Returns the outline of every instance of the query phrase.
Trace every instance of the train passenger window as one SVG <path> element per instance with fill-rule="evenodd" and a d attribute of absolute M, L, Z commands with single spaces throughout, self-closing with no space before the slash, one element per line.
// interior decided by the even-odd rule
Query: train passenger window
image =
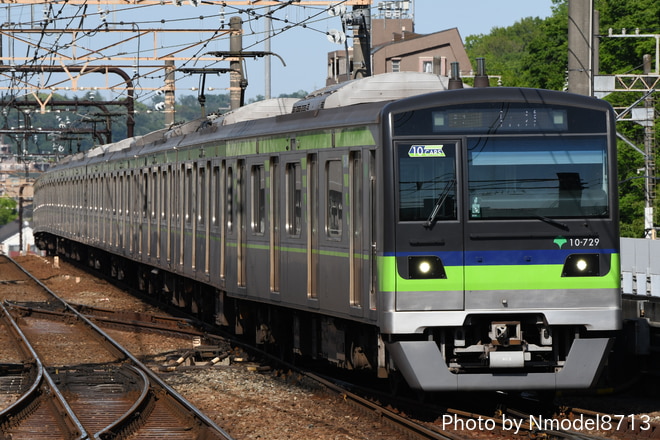
<path fill-rule="evenodd" d="M 265 174 L 263 165 L 256 165 L 252 167 L 251 174 L 252 200 L 251 227 L 253 232 L 259 234 L 263 234 L 265 226 Z"/>
<path fill-rule="evenodd" d="M 329 160 L 326 164 L 326 235 L 331 238 L 340 239 L 342 235 L 343 219 L 343 170 L 341 160 Z"/>
<path fill-rule="evenodd" d="M 294 163 L 288 163 L 286 167 L 286 229 L 288 234 L 292 236 L 300 236 L 301 232 L 302 200 L 302 176 L 300 163 L 296 162 Z"/>
<path fill-rule="evenodd" d="M 399 197 L 399 221 L 405 222 L 420 221 L 439 220 L 453 220 L 457 219 L 456 204 L 456 156 L 454 143 L 407 143 L 398 145 Z"/>

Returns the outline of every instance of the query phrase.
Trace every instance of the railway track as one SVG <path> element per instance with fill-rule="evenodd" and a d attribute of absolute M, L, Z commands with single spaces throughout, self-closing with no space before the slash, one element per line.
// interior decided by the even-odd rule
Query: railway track
<path fill-rule="evenodd" d="M 63 301 L 38 280 L 31 279 L 52 298 L 43 303 L 43 308 L 2 306 L 3 325 L 9 331 L 3 332 L 14 340 L 20 351 L 9 355 L 21 360 L 22 369 L 15 368 L 14 382 L 26 383 L 12 393 L 15 398 L 0 411 L 0 429 L 5 437 L 15 439 L 89 438 L 110 439 L 116 438 L 193 439 L 231 439 L 229 435 L 194 407 L 131 354 L 77 310 Z"/>
<path fill-rule="evenodd" d="M 530 414 L 510 408 L 487 415 L 444 406 L 433 409 L 434 416 L 430 418 L 407 417 L 406 411 L 392 409 L 388 403 L 379 402 L 379 398 L 363 397 L 350 391 L 351 387 L 343 387 L 311 374 L 301 373 L 314 380 L 341 396 L 341 400 L 399 433 L 401 437 L 417 439 L 437 439 L 508 438 L 512 436 L 526 436 L 531 438 L 586 439 L 607 437 L 612 439 L 657 438 L 660 434 L 657 424 L 644 416 L 620 416 L 565 407 L 553 409 L 551 413 L 539 412 Z M 99 402 L 103 391 L 136 395 L 141 393 L 140 384 L 144 382 L 134 370 L 124 367 L 121 355 L 114 355 L 120 362 L 108 361 L 112 368 L 99 368 L 100 362 L 65 359 L 60 355 L 49 361 L 53 366 L 45 368 L 55 385 L 67 396 L 75 396 L 80 401 L 92 398 Z M 89 320 L 104 328 L 119 329 L 135 329 L 139 332 L 153 332 L 157 334 L 182 334 L 189 338 L 199 338 L 219 345 L 202 362 L 194 363 L 196 370 L 204 366 L 213 367 L 218 360 L 227 357 L 229 353 L 218 348 L 222 338 L 198 331 L 194 320 L 77 305 L 72 308 Z M 41 327 L 60 321 L 65 326 L 73 326 L 71 310 L 54 301 L 43 299 L 37 301 L 31 293 L 20 297 L 31 300 L 18 303 L 17 298 L 7 304 L 13 315 L 20 316 L 19 321 L 37 317 L 42 320 Z M 37 369 L 23 358 L 15 354 L 7 356 L 11 361 L 5 366 L 0 365 L 3 376 L 15 376 L 12 382 L 25 388 L 36 374 Z M 170 373 L 185 365 L 184 358 L 193 356 L 194 350 L 184 350 L 175 356 L 179 361 L 170 361 L 154 369 Z M 15 280 L 10 283 L 28 292 L 30 283 L 23 280 Z M 108 397 L 105 407 L 122 405 Z M 94 384 L 95 393 L 91 398 L 88 384 Z M 0 342 L 5 347 L 14 345 L 0 338 Z M 93 412 L 93 405 L 83 405 L 88 411 Z M 23 391 L 13 394 L 14 401 Z M 78 425 L 74 423 L 71 430 L 75 431 Z M 49 333 L 56 334 L 60 333 L 51 329 Z M 67 364 L 68 368 L 64 368 L 59 364 Z M 207 368 L 210 373 L 215 368 Z"/>

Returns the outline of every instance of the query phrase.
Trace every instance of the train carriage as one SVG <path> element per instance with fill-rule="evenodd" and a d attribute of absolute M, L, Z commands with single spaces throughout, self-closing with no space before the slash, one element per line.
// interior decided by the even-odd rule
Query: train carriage
<path fill-rule="evenodd" d="M 448 79 L 428 74 L 399 73 L 383 75 L 333 87 L 303 100 L 278 99 L 247 106 L 232 113 L 108 145 L 70 158 L 41 177 L 35 186 L 35 234 L 41 247 L 86 262 L 117 277 L 134 281 L 143 291 L 266 343 L 278 344 L 285 352 L 326 359 L 341 367 L 374 370 L 380 377 L 400 373 L 412 387 L 428 391 L 457 390 L 586 388 L 593 384 L 605 362 L 614 332 L 621 326 L 614 116 L 610 107 L 601 101 L 560 92 L 508 88 L 447 90 Z"/>

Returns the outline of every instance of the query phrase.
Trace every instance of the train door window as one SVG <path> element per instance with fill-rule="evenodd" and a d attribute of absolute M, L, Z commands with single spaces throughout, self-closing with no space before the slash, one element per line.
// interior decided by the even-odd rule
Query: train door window
<path fill-rule="evenodd" d="M 184 253 L 185 225 L 188 221 L 190 213 L 188 203 L 186 180 L 187 181 L 186 167 L 184 163 L 179 169 L 177 179 L 178 179 L 179 193 L 179 203 L 177 211 L 177 223 L 179 234 L 177 238 L 178 242 L 178 246 L 176 252 L 178 251 L 178 264 L 183 266 L 184 262 Z"/>
<path fill-rule="evenodd" d="M 88 205 L 88 212 L 91 216 L 88 223 L 89 228 L 88 233 L 89 237 L 95 240 L 98 236 L 97 228 L 98 224 L 97 209 L 98 209 L 97 202 L 98 204 L 97 189 L 97 179 L 96 175 L 92 175 L 89 179 L 87 183 L 87 187 L 90 193 L 90 202 Z"/>
<path fill-rule="evenodd" d="M 350 209 L 349 214 L 349 227 L 350 231 L 349 242 L 349 253 L 350 267 L 349 271 L 350 285 L 350 305 L 356 307 L 361 307 L 363 262 L 362 253 L 362 222 L 363 218 L 362 214 L 363 200 L 363 179 L 361 153 L 358 150 L 350 153 L 349 168 L 349 205 Z"/>
<path fill-rule="evenodd" d="M 317 286 L 318 262 L 318 163 L 317 157 L 314 153 L 307 156 L 307 217 L 308 221 L 307 228 L 307 270 L 308 274 L 307 281 L 308 299 L 314 299 L 318 298 Z"/>
<path fill-rule="evenodd" d="M 260 235 L 264 234 L 265 222 L 265 174 L 263 165 L 254 165 L 251 169 L 251 186 L 252 190 L 251 217 L 251 228 L 254 233 Z"/>
<path fill-rule="evenodd" d="M 161 186 L 161 182 L 159 174 L 159 168 L 152 169 L 151 177 L 152 183 L 151 187 L 152 189 L 150 197 L 151 201 L 150 220 L 151 227 L 153 230 L 154 239 L 156 240 L 155 245 L 155 257 L 160 259 L 160 228 L 157 226 L 160 219 L 160 215 L 162 199 L 160 198 Z"/>
<path fill-rule="evenodd" d="M 165 244 L 166 246 L 165 253 L 167 262 L 171 262 L 171 252 L 172 218 L 171 214 L 174 195 L 172 184 L 172 166 L 168 166 L 162 170 L 162 182 L 163 180 L 162 191 L 163 191 L 161 196 L 163 201 L 162 207 L 161 222 L 165 226 L 166 236 Z"/>
<path fill-rule="evenodd" d="M 270 222 L 270 286 L 271 292 L 279 292 L 280 288 L 280 239 L 279 235 L 280 233 L 279 226 L 280 222 L 279 181 L 279 164 L 277 156 L 270 159 L 270 191 L 269 195 L 270 201 L 270 210 L 269 214 Z"/>
<path fill-rule="evenodd" d="M 149 205 L 153 199 L 149 197 L 151 189 L 150 174 L 148 169 L 145 169 L 142 173 L 142 186 L 141 190 L 142 194 L 142 200 L 140 224 L 139 231 L 139 240 L 138 245 L 140 254 L 144 253 L 143 244 L 143 239 L 146 228 L 147 244 L 147 254 L 150 255 L 150 250 L 149 246 L 151 241 L 151 225 L 149 220 L 151 209 Z"/>
<path fill-rule="evenodd" d="M 168 186 L 169 183 L 168 178 L 168 168 L 162 168 L 160 174 L 161 183 L 159 197 L 161 201 L 160 206 L 160 211 L 159 216 L 161 222 L 165 222 L 167 219 L 168 204 L 165 201 L 169 199 L 168 195 L 170 194 Z"/>
<path fill-rule="evenodd" d="M 97 174 L 95 180 L 95 184 L 97 200 L 96 208 L 95 210 L 97 215 L 96 220 L 96 227 L 97 233 L 96 238 L 99 243 L 103 243 L 102 215 L 103 217 L 103 188 L 101 185 L 102 179 L 101 174 Z"/>
<path fill-rule="evenodd" d="M 190 247 L 191 251 L 190 256 L 190 265 L 193 270 L 197 270 L 197 233 L 199 221 L 198 215 L 199 211 L 200 201 L 198 190 L 199 174 L 200 169 L 197 163 L 193 163 L 187 170 L 187 180 L 186 184 L 188 185 L 187 195 L 188 201 L 187 205 L 189 210 L 189 218 L 188 222 L 192 228 L 192 232 L 190 236 Z"/>
<path fill-rule="evenodd" d="M 226 214 L 224 209 L 226 201 L 231 197 L 228 188 L 228 182 L 227 175 L 230 168 L 228 168 L 224 160 L 221 164 L 220 173 L 218 177 L 219 186 L 219 190 L 216 194 L 216 197 L 218 209 L 218 214 L 217 221 L 221 228 L 226 228 L 225 216 Z M 225 257 L 226 235 L 226 230 L 222 230 L 220 234 L 220 253 L 219 266 L 220 278 L 224 280 L 225 278 Z"/>
<path fill-rule="evenodd" d="M 234 196 L 233 173 L 233 168 L 229 166 L 226 171 L 225 187 L 226 201 L 226 230 L 228 234 L 233 232 L 234 201 Z"/>
<path fill-rule="evenodd" d="M 246 219 L 245 205 L 246 201 L 245 185 L 246 181 L 246 166 L 244 160 L 237 160 L 236 205 L 237 233 L 237 254 L 238 264 L 237 283 L 239 287 L 246 287 L 246 252 L 247 248 Z"/>
<path fill-rule="evenodd" d="M 286 164 L 286 228 L 288 235 L 292 236 L 299 237 L 301 233 L 302 201 L 302 181 L 301 164 L 296 162 Z"/>
<path fill-rule="evenodd" d="M 124 243 L 123 241 L 125 234 L 124 225 L 125 227 L 125 209 L 124 205 L 125 201 L 125 187 L 124 183 L 125 181 L 123 172 L 119 174 L 118 188 L 118 210 L 119 224 L 117 240 L 116 245 L 122 248 Z"/>
<path fill-rule="evenodd" d="M 120 196 L 121 200 L 121 221 L 120 242 L 119 246 L 122 248 L 127 245 L 126 241 L 127 231 L 127 220 L 129 209 L 130 189 L 129 180 L 128 182 L 129 175 L 128 177 L 125 171 L 120 174 L 120 182 L 121 192 Z"/>
<path fill-rule="evenodd" d="M 109 241 L 112 246 L 116 244 L 116 225 L 118 225 L 118 215 L 117 211 L 118 207 L 117 192 L 118 182 L 117 175 L 113 173 L 112 177 L 111 192 L 111 198 L 110 202 L 112 211 L 112 218 L 110 222 L 110 232 Z"/>
<path fill-rule="evenodd" d="M 137 188 L 137 183 L 138 176 L 136 171 L 128 171 L 127 174 L 126 181 L 128 192 L 126 203 L 127 209 L 126 218 L 128 231 L 129 245 L 129 251 L 134 252 L 134 232 L 135 232 L 137 216 L 137 209 L 140 202 L 139 196 L 136 190 Z"/>
<path fill-rule="evenodd" d="M 144 170 L 142 174 L 142 186 L 141 190 L 142 194 L 141 201 L 142 199 L 141 213 L 142 221 L 146 221 L 149 215 L 149 211 L 151 211 L 150 206 L 149 206 L 152 199 L 150 196 L 151 187 L 151 183 L 149 178 L 149 174 L 148 170 Z"/>
<path fill-rule="evenodd" d="M 374 214 L 377 212 L 377 201 L 376 192 L 377 184 L 375 172 L 376 166 L 375 151 L 370 149 L 368 161 L 368 176 L 369 180 L 368 193 L 368 203 L 370 211 L 367 217 L 372 220 L 368 225 L 369 232 L 368 233 L 369 239 L 368 241 L 370 250 L 369 271 L 370 278 L 369 283 L 369 306 L 370 310 L 376 310 L 377 304 L 376 286 L 378 285 L 377 256 L 376 233 L 379 227 L 380 218 Z"/>
<path fill-rule="evenodd" d="M 189 165 L 185 170 L 185 176 L 184 180 L 185 190 L 184 189 L 185 199 L 184 203 L 185 205 L 185 224 L 190 225 L 192 220 L 193 214 L 193 204 L 194 200 L 193 193 L 193 170 Z"/>
<path fill-rule="evenodd" d="M 200 226 L 204 226 L 206 223 L 206 216 L 207 194 L 206 169 L 204 166 L 200 166 L 197 171 L 198 177 L 198 183 L 197 212 L 197 221 Z"/>
<path fill-rule="evenodd" d="M 130 221 L 132 232 L 132 246 L 138 253 L 142 253 L 140 246 L 141 242 L 142 222 L 141 224 L 143 210 L 141 205 L 143 204 L 144 188 L 140 186 L 142 182 L 141 180 L 142 174 L 138 169 L 132 172 L 131 186 L 132 184 L 131 211 L 132 215 Z"/>
<path fill-rule="evenodd" d="M 112 175 L 111 192 L 111 198 L 112 214 L 114 217 L 117 213 L 117 200 L 116 196 L 117 192 L 116 190 L 117 184 L 117 177 L 116 175 Z"/>
<path fill-rule="evenodd" d="M 102 207 L 101 202 L 102 198 L 101 193 L 102 193 L 102 189 L 100 184 L 101 180 L 100 176 L 97 174 L 94 180 L 94 184 L 96 199 L 95 205 L 96 223 L 96 240 L 100 242 L 102 233 L 101 232 L 101 223 Z"/>
<path fill-rule="evenodd" d="M 139 205 L 142 203 L 139 190 L 140 174 L 138 170 L 134 170 L 129 175 L 129 190 L 130 192 L 128 202 L 129 209 L 128 222 L 129 222 L 130 246 L 130 251 L 139 251 L 139 250 L 135 242 L 139 228 L 138 224 L 140 217 L 141 210 Z"/>
<path fill-rule="evenodd" d="M 157 214 L 159 210 L 158 208 L 159 200 L 157 196 L 158 192 L 158 186 L 159 182 L 157 170 L 152 170 L 150 177 L 150 192 L 148 197 L 149 207 L 149 218 L 152 222 L 158 219 Z"/>
<path fill-rule="evenodd" d="M 330 160 L 326 162 L 326 223 L 325 228 L 327 237 L 337 240 L 341 240 L 343 225 L 343 169 L 341 160 Z"/>
<path fill-rule="evenodd" d="M 210 217 L 211 226 L 216 227 L 218 226 L 220 218 L 220 209 L 221 205 L 220 200 L 222 188 L 221 187 L 222 184 L 220 180 L 220 167 L 215 165 L 212 169 L 212 182 L 210 186 L 212 189 L 211 194 L 214 194 L 210 201 L 211 219 Z"/>
<path fill-rule="evenodd" d="M 80 222 L 81 212 L 80 214 L 81 198 L 82 196 L 80 191 L 81 187 L 79 178 L 74 178 L 73 182 L 74 196 L 74 223 L 71 232 L 75 232 L 77 236 L 80 230 L 80 226 L 81 220 Z"/>
<path fill-rule="evenodd" d="M 198 216 L 200 228 L 204 235 L 204 273 L 208 274 L 210 270 L 210 220 L 207 218 L 210 213 L 210 209 L 209 182 L 209 173 L 206 171 L 210 169 L 210 161 L 201 165 L 198 171 L 198 198 L 200 201 L 198 208 Z"/>

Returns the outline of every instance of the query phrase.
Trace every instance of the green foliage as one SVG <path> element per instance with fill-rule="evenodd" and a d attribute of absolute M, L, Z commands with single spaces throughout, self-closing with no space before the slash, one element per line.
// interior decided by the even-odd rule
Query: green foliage
<path fill-rule="evenodd" d="M 642 73 L 641 67 L 643 54 L 655 54 L 655 38 L 614 38 L 608 37 L 610 27 L 614 35 L 621 35 L 625 29 L 626 34 L 633 35 L 638 28 L 640 34 L 660 34 L 660 3 L 656 0 L 596 0 L 596 7 L 600 13 L 600 68 L 602 74 Z"/>
<path fill-rule="evenodd" d="M 565 89 L 568 55 L 568 0 L 553 0 L 553 14 L 545 19 L 528 17 L 521 20 L 506 28 L 493 28 L 489 35 L 468 36 L 465 43 L 468 54 L 473 63 L 476 57 L 486 57 L 488 75 L 501 75 L 503 86 L 535 87 L 558 90 Z M 634 34 L 637 27 L 641 34 L 660 34 L 660 2 L 656 0 L 595 0 L 595 7 L 600 14 L 599 36 L 599 74 L 642 74 L 643 54 L 655 55 L 655 38 L 615 38 L 609 36 L 609 28 L 615 34 L 621 34 L 624 27 L 627 34 Z M 645 186 L 648 179 L 656 176 L 645 176 L 644 156 L 621 140 L 618 144 L 618 171 L 621 235 L 631 237 L 644 237 Z M 644 127 L 631 122 L 617 122 L 617 131 L 642 150 L 644 143 Z M 623 92 L 609 95 L 605 98 L 616 108 L 626 108 L 642 96 L 642 92 Z M 655 224 L 660 224 L 660 207 L 656 201 L 655 212 Z M 660 114 L 660 100 L 656 99 L 656 114 Z M 655 133 L 660 133 L 660 125 L 656 119 Z"/>
<path fill-rule="evenodd" d="M 7 197 L 0 197 L 0 225 L 4 225 L 9 223 L 13 221 L 18 217 L 17 208 L 17 203 L 14 199 Z"/>
<path fill-rule="evenodd" d="M 477 65 L 475 59 L 479 57 L 485 57 L 488 75 L 501 76 L 501 84 L 505 86 L 520 86 L 525 85 L 522 81 L 521 74 L 523 67 L 521 54 L 529 53 L 529 44 L 537 39 L 542 39 L 541 26 L 543 22 L 540 18 L 534 18 L 528 17 L 507 28 L 496 27 L 492 29 L 490 34 L 468 36 L 465 40 L 465 46 L 473 65 Z"/>
<path fill-rule="evenodd" d="M 301 99 L 307 96 L 308 94 L 309 93 L 303 90 L 297 90 L 299 91 L 287 94 L 284 93 L 279 95 L 278 98 L 296 98 Z M 248 103 L 251 103 L 261 101 L 266 99 L 263 95 L 258 95 L 254 98 L 250 99 Z"/>

